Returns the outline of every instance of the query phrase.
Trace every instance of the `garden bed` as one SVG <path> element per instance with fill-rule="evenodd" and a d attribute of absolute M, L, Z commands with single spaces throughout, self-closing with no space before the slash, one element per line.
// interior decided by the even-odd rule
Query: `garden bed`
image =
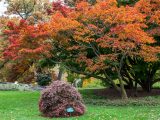
<path fill-rule="evenodd" d="M 151 90 L 153 91 L 149 92 L 146 92 L 139 88 L 136 93 L 134 90 L 127 89 L 126 91 L 129 98 L 137 98 L 151 96 L 156 96 L 160 95 L 160 89 L 156 88 L 158 89 L 155 88 Z M 115 89 L 110 88 L 106 88 L 104 89 L 99 89 L 93 90 L 94 94 L 97 96 L 104 97 L 108 99 L 119 99 L 121 98 L 120 93 L 115 90 Z"/>

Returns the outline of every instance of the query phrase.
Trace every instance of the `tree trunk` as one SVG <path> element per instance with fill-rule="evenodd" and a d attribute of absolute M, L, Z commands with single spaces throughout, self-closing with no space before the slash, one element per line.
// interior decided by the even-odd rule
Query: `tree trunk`
<path fill-rule="evenodd" d="M 120 85 L 121 91 L 121 95 L 122 99 L 128 99 L 128 97 L 125 89 L 124 86 L 123 82 L 121 78 L 119 78 Z"/>
<path fill-rule="evenodd" d="M 119 92 L 121 92 L 121 90 L 113 81 L 112 84 L 116 91 L 117 90 Z"/>
<path fill-rule="evenodd" d="M 124 60 L 126 56 L 127 53 L 124 53 L 120 61 L 119 70 L 117 66 L 115 66 L 115 67 L 117 71 L 120 84 L 121 91 L 121 95 L 122 99 L 126 99 L 124 100 L 128 99 L 128 97 L 125 89 L 124 86 L 121 74 L 121 71 L 123 66 Z"/>
<path fill-rule="evenodd" d="M 107 81 L 109 80 L 111 84 L 112 84 L 115 89 L 115 91 L 116 89 L 119 93 L 121 90 L 115 83 L 106 73 L 104 70 L 104 74 L 106 78 L 106 82 Z"/>
<path fill-rule="evenodd" d="M 147 92 L 151 92 L 152 88 L 151 83 L 152 81 L 149 77 L 147 81 L 147 86 L 146 86 L 147 88 Z"/>
<path fill-rule="evenodd" d="M 154 77 L 155 71 L 150 70 L 147 74 L 147 76 L 146 80 L 143 85 L 142 87 L 144 91 L 145 90 L 147 92 L 151 92 L 152 88 L 152 82 Z"/>
<path fill-rule="evenodd" d="M 121 98 L 127 100 L 125 99 L 129 99 L 128 98 L 126 91 L 124 87 L 123 81 L 121 76 L 120 69 L 119 71 L 117 67 L 116 67 L 118 75 L 120 85 L 121 91 Z"/>
<path fill-rule="evenodd" d="M 143 83 L 142 89 L 147 92 L 151 92 L 151 86 L 152 88 L 150 81 L 151 80 L 147 80 L 147 81 L 144 85 Z"/>
<path fill-rule="evenodd" d="M 57 75 L 57 80 L 61 80 L 62 79 L 63 71 L 63 70 L 60 66 L 58 76 Z"/>
<path fill-rule="evenodd" d="M 135 90 L 134 96 L 137 97 L 137 84 L 138 86 L 137 81 L 135 81 L 134 92 Z"/>
<path fill-rule="evenodd" d="M 129 88 L 130 89 L 134 89 L 133 80 L 129 79 L 128 89 Z"/>

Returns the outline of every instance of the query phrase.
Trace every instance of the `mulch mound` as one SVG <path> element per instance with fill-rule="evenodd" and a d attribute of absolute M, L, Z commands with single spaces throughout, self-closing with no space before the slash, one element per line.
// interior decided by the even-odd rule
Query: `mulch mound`
<path fill-rule="evenodd" d="M 127 89 L 126 91 L 129 98 L 137 98 L 151 96 L 156 96 L 160 95 L 160 89 L 153 89 L 151 90 L 153 91 L 149 92 L 144 91 L 140 88 L 139 87 L 136 93 L 134 90 Z M 116 89 L 110 88 L 106 88 L 104 89 L 98 89 L 94 90 L 94 94 L 97 96 L 104 97 L 108 99 L 120 99 L 121 97 L 120 93 L 115 90 Z"/>

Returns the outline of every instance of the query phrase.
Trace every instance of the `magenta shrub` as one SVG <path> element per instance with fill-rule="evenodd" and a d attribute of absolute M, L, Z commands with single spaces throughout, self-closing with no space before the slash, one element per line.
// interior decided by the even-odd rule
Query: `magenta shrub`
<path fill-rule="evenodd" d="M 48 117 L 63 117 L 78 116 L 83 115 L 85 111 L 85 107 L 83 103 L 82 98 L 79 92 L 73 87 L 69 84 L 63 81 L 54 81 L 52 84 L 42 91 L 41 96 L 39 103 L 39 109 L 43 116 Z M 68 112 L 71 110 L 73 112 Z"/>

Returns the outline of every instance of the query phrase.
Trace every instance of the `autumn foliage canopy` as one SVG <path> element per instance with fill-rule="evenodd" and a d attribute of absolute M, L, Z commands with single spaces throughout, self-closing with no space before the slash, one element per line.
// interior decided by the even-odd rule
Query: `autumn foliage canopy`
<path fill-rule="evenodd" d="M 118 4 L 116 0 L 109 0 L 105 1 L 98 1 L 95 5 L 91 5 L 87 2 L 81 2 L 76 4 L 75 8 L 70 9 L 58 3 L 53 4 L 52 15 L 50 20 L 43 23 L 39 23 L 35 25 L 29 25 L 26 20 L 21 20 L 17 25 L 13 22 L 9 22 L 7 26 L 9 28 L 3 32 L 8 36 L 8 40 L 10 41 L 10 45 L 7 48 L 4 53 L 5 56 L 14 59 L 21 58 L 25 56 L 25 58 L 39 58 L 42 54 L 48 55 L 51 48 L 51 44 L 56 41 L 58 41 L 62 44 L 67 42 L 68 44 L 65 49 L 68 50 L 75 50 L 84 51 L 89 48 L 93 49 L 98 60 L 94 61 L 90 58 L 84 59 L 86 64 L 96 64 L 95 62 L 98 61 L 97 63 L 98 64 L 107 58 L 107 59 L 116 60 L 120 53 L 125 53 L 131 56 L 138 56 L 142 57 L 146 61 L 150 62 L 158 59 L 156 55 L 159 51 L 159 47 L 152 47 L 151 43 L 152 44 L 156 42 L 152 36 L 152 34 L 159 34 L 157 33 L 153 33 L 148 27 L 149 24 L 157 24 L 157 27 L 160 23 L 160 17 L 158 13 L 160 13 L 158 0 L 149 0 L 147 1 L 141 0 L 133 6 L 122 6 L 118 7 Z M 85 52 L 81 52 L 77 57 L 85 57 Z M 66 35 L 62 38 L 58 37 L 61 32 Z M 73 40 L 76 44 L 70 44 Z M 108 48 L 110 51 L 105 52 Z M 52 39 L 49 43 L 48 39 Z M 156 29 L 153 31 L 156 32 Z M 82 43 L 83 45 L 79 44 Z"/>
<path fill-rule="evenodd" d="M 94 5 L 84 1 L 76 3 L 75 7 L 71 7 L 58 3 L 53 3 L 52 8 L 47 10 L 50 19 L 42 22 L 31 25 L 26 21 L 22 19 L 17 25 L 13 22 L 8 22 L 7 29 L 3 32 L 7 36 L 10 43 L 4 52 L 5 58 L 10 59 L 16 60 L 21 59 L 31 59 L 35 60 L 45 58 L 50 58 L 54 61 L 59 63 L 60 62 L 68 69 L 75 72 L 86 75 L 102 79 L 107 79 L 109 83 L 113 83 L 109 76 L 113 73 L 120 73 L 123 61 L 124 58 L 128 57 L 135 58 L 133 57 L 139 58 L 145 61 L 150 63 L 155 62 L 159 60 L 158 55 L 160 52 L 160 47 L 157 43 L 159 42 L 154 37 L 155 35 L 159 36 L 160 24 L 160 0 L 140 0 L 132 4 L 126 5 L 122 5 L 116 0 L 99 0 Z M 105 78 L 102 77 L 103 74 Z"/>

